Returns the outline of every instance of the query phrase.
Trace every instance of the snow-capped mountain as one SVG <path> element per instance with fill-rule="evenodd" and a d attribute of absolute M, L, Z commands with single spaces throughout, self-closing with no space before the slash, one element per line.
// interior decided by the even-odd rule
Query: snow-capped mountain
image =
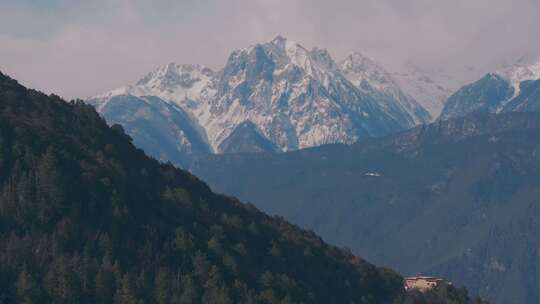
<path fill-rule="evenodd" d="M 540 62 L 535 62 L 537 63 L 529 64 L 517 63 L 510 67 L 500 70 L 495 73 L 509 82 L 514 90 L 513 98 L 519 95 L 521 91 L 520 87 L 523 82 L 528 81 L 536 80 L 540 79 Z"/>
<path fill-rule="evenodd" d="M 208 102 L 212 106 L 197 115 L 201 124 L 206 127 L 211 145 L 219 150 L 219 146 L 234 130 L 242 122 L 249 121 L 255 124 L 262 134 L 284 151 L 297 149 L 329 143 L 351 143 L 361 138 L 381 135 L 414 125 L 416 117 L 412 117 L 396 103 L 387 103 L 377 99 L 375 94 L 370 94 L 357 88 L 343 75 L 339 67 L 326 50 L 318 49 L 308 50 L 297 43 L 279 36 L 269 42 L 233 52 L 223 70 L 219 73 L 215 83 L 217 94 L 216 98 Z"/>
<path fill-rule="evenodd" d="M 134 85 L 128 85 L 94 97 L 92 99 L 106 102 L 112 97 L 120 95 L 149 96 L 157 96 L 169 102 L 172 102 L 182 107 L 191 107 L 193 101 L 198 101 L 204 96 L 201 96 L 209 86 L 215 76 L 215 72 L 208 68 L 200 65 L 181 65 L 174 63 L 170 63 L 151 72 L 141 79 Z"/>
<path fill-rule="evenodd" d="M 152 72 L 134 84 L 91 98 L 90 102 L 102 113 L 116 101 L 115 96 L 155 96 L 184 113 L 184 120 L 189 120 L 188 125 L 197 130 L 211 152 L 216 153 L 230 152 L 287 151 L 331 143 L 351 143 L 364 138 L 384 135 L 399 131 L 430 120 L 430 115 L 410 96 L 401 91 L 398 85 L 384 69 L 364 56 L 352 55 L 338 65 L 327 50 L 317 48 L 309 50 L 294 41 L 278 36 L 271 41 L 232 52 L 223 69 L 217 72 L 198 65 L 180 65 L 171 63 Z M 125 112 L 133 112 L 128 104 L 124 104 Z M 115 115 L 128 121 L 128 115 Z M 131 136 L 136 138 L 140 132 L 134 132 Z M 159 118 L 170 124 L 171 119 Z M 243 138 L 252 144 L 242 143 Z M 125 124 L 119 119 L 115 119 L 117 123 Z M 172 124 L 166 129 L 175 129 Z"/>
<path fill-rule="evenodd" d="M 407 94 L 412 97 L 430 113 L 434 119 L 439 116 L 447 99 L 453 91 L 459 88 L 451 77 L 447 73 L 443 73 L 439 71 L 428 71 L 410 62 L 398 71 L 392 73 L 392 76 L 403 91 Z"/>
<path fill-rule="evenodd" d="M 396 105 L 401 108 L 400 111 L 408 114 L 412 124 L 419 124 L 427 122 L 431 119 L 430 113 L 423 107 L 410 95 L 403 91 L 397 82 L 389 72 L 373 60 L 357 52 L 350 55 L 344 60 L 340 64 L 341 69 L 345 76 L 356 86 L 362 90 L 375 96 L 380 95 L 377 99 L 387 103 L 387 107 L 391 107 Z"/>
<path fill-rule="evenodd" d="M 481 112 L 496 113 L 514 111 L 536 111 L 540 110 L 540 62 L 530 63 L 519 62 L 511 66 L 486 75 L 481 79 L 460 89 L 448 99 L 440 118 L 445 119 L 466 115 L 472 112 Z"/>

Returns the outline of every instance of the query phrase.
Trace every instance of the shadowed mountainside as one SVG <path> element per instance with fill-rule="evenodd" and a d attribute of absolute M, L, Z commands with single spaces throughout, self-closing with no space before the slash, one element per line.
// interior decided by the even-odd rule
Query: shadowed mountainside
<path fill-rule="evenodd" d="M 540 291 L 540 254 L 540 201 L 540 113 L 508 113 L 499 115 L 478 114 L 419 127 L 394 136 L 369 140 L 351 146 L 332 145 L 282 154 L 240 154 L 205 157 L 193 164 L 192 171 L 209 182 L 216 191 L 233 194 L 272 214 L 278 214 L 293 222 L 318 233 L 327 241 L 352 248 L 354 252 L 377 263 L 395 268 L 407 275 L 425 274 L 443 276 L 496 303 L 538 303 Z"/>

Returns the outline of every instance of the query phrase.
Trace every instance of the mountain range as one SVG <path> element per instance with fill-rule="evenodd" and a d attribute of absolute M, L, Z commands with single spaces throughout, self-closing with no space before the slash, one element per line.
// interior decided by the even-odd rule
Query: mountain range
<path fill-rule="evenodd" d="M 172 63 L 153 71 L 133 85 L 127 86 L 87 99 L 108 122 L 121 124 L 134 139 L 136 144 L 158 159 L 171 161 L 182 166 L 194 155 L 202 153 L 215 153 L 269 151 L 289 151 L 331 143 L 351 143 L 371 137 L 381 136 L 404 130 L 431 121 L 433 117 L 413 96 L 422 96 L 422 102 L 431 103 L 436 102 L 425 96 L 445 94 L 444 88 L 436 85 L 427 77 L 421 77 L 418 70 L 406 81 L 406 74 L 397 77 L 369 58 L 359 53 L 352 54 L 340 62 L 336 62 L 327 50 L 316 48 L 309 50 L 297 43 L 280 36 L 268 42 L 233 51 L 222 69 L 216 72 L 199 65 L 180 65 Z M 155 136 L 168 138 L 160 152 L 154 147 Z M 407 90 L 402 89 L 401 83 L 408 83 Z M 429 106 L 430 110 L 436 112 L 438 107 Z M 156 103 L 163 105 L 158 109 Z"/>
<path fill-rule="evenodd" d="M 394 135 L 363 141 L 353 145 L 328 145 L 279 154 L 267 153 L 216 155 L 202 157 L 192 165 L 191 171 L 204 179 L 218 192 L 233 194 L 271 214 L 277 214 L 305 228 L 312 229 L 329 242 L 346 247 L 376 263 L 394 268 L 406 275 L 437 275 L 463 284 L 474 294 L 478 294 L 496 304 L 511 303 L 540 303 L 540 221 L 540 206 L 538 201 L 540 178 L 540 113 L 506 113 L 496 114 L 474 113 L 465 117 L 443 120 Z"/>
<path fill-rule="evenodd" d="M 391 72 L 375 61 L 359 52 L 354 53 L 339 61 L 335 61 L 327 50 L 316 48 L 309 50 L 297 43 L 278 35 L 271 41 L 233 51 L 222 69 L 215 71 L 201 65 L 182 65 L 171 63 L 155 70 L 135 83 L 87 99 L 110 124 L 120 123 L 134 139 L 134 143 L 161 161 L 168 161 L 185 168 L 199 154 L 257 152 L 283 152 L 335 143 L 351 144 L 364 139 L 392 134 L 437 119 L 446 119 L 463 116 L 473 112 L 498 113 L 513 111 L 538 111 L 536 100 L 540 84 L 540 64 L 523 59 L 510 66 L 488 74 L 476 81 L 462 87 L 443 70 L 428 71 L 410 63 L 398 72 Z"/>
<path fill-rule="evenodd" d="M 374 266 L 345 250 L 326 244 L 315 234 L 260 212 L 252 205 L 243 204 L 236 199 L 213 193 L 206 184 L 187 172 L 149 158 L 132 144 L 131 139 L 120 125 L 108 126 L 92 107 L 80 101 L 67 102 L 54 95 L 49 96 L 26 88 L 0 72 L 0 249 L 0 303 L 104 303 L 127 304 L 151 303 L 218 304 L 245 303 L 277 304 L 294 303 L 398 303 L 417 304 L 482 303 L 468 299 L 466 291 L 445 284 L 426 293 L 404 291 L 402 278 L 391 270 Z M 159 111 L 167 111 L 166 106 L 146 96 L 141 102 L 149 102 Z"/>
<path fill-rule="evenodd" d="M 354 252 L 406 274 L 436 274 L 464 284 L 471 290 L 497 303 L 538 303 L 540 291 L 537 275 L 537 234 L 535 197 L 538 165 L 536 136 L 540 134 L 540 117 L 533 112 L 540 110 L 540 64 L 523 61 L 491 73 L 460 88 L 443 72 L 428 72 L 410 64 L 402 72 L 391 72 L 358 51 L 336 62 L 327 50 L 316 48 L 310 50 L 279 35 L 271 41 L 232 52 L 222 69 L 215 71 L 200 65 L 180 65 L 172 63 L 157 69 L 135 83 L 86 100 L 111 124 L 120 124 L 133 139 L 134 144 L 156 158 L 189 169 L 209 182 L 216 191 L 236 195 L 272 214 L 278 215 L 319 233 L 329 242 L 353 248 Z"/>

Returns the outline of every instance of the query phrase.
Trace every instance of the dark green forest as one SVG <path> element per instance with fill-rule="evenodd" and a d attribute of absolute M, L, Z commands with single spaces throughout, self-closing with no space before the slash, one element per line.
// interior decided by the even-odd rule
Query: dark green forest
<path fill-rule="evenodd" d="M 444 286 L 427 294 L 405 292 L 402 286 L 403 278 L 391 270 L 376 267 L 344 250 L 328 245 L 312 232 L 302 230 L 280 218 L 267 216 L 249 204 L 244 204 L 233 198 L 213 193 L 208 186 L 189 173 L 150 158 L 132 145 L 131 140 L 117 124 L 109 128 L 92 107 L 80 101 L 66 102 L 54 95 L 49 96 L 27 89 L 0 73 L 0 303 L 213 303 L 449 303 L 470 303 L 465 290 Z"/>

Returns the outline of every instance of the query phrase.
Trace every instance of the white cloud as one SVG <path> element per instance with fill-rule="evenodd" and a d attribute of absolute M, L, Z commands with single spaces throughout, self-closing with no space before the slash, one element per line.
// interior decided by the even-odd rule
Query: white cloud
<path fill-rule="evenodd" d="M 0 68 L 29 85 L 70 98 L 78 96 L 85 97 L 133 81 L 158 65 L 171 61 L 206 64 L 214 68 L 221 68 L 231 50 L 270 39 L 279 32 L 309 47 L 327 47 L 338 59 L 353 51 L 366 51 L 392 68 L 410 59 L 427 66 L 440 66 L 448 68 L 474 66 L 481 70 L 488 70 L 520 56 L 540 54 L 540 28 L 537 24 L 540 4 L 537 0 L 346 0 L 337 1 L 317 0 L 168 0 L 146 1 L 138 0 L 52 1 L 55 9 L 46 10 L 42 3 L 39 8 L 32 5 L 33 1 L 20 1 L 18 5 L 0 3 Z"/>

